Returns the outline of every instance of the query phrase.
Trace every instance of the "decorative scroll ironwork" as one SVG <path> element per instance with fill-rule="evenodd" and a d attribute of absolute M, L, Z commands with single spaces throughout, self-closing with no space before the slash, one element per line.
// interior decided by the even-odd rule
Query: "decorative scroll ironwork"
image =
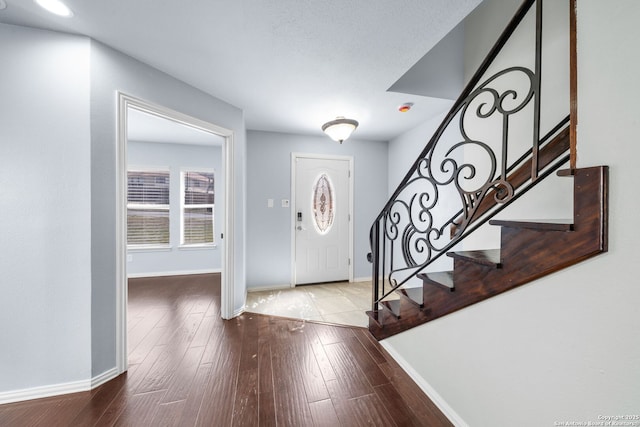
<path fill-rule="evenodd" d="M 491 197 L 497 205 L 506 205 L 516 197 L 516 190 L 508 179 L 508 173 L 519 163 L 537 156 L 540 143 L 539 134 L 541 36 L 536 36 L 535 70 L 522 66 L 512 66 L 485 77 L 490 65 L 535 1 L 531 0 L 525 2 L 466 88 L 376 220 L 371 232 L 374 291 L 373 310 L 377 310 L 377 302 L 405 283 L 442 255 L 470 232 L 470 225 L 478 219 L 478 209 L 484 199 Z M 510 121 L 524 109 L 533 116 L 533 130 L 530 134 L 532 141 L 528 153 L 509 165 L 510 143 Z M 486 120 L 497 127 L 493 140 L 484 139 L 475 134 L 474 123 Z M 536 32 L 541 32 L 542 0 L 538 0 Z M 537 159 L 533 159 L 531 163 L 537 166 L 531 173 L 531 182 L 538 180 Z M 473 157 L 482 161 L 475 162 L 465 159 L 463 152 L 475 152 Z M 391 288 L 386 292 L 385 283 Z M 452 225 L 455 231 L 451 236 Z"/>
<path fill-rule="evenodd" d="M 490 77 L 466 98 L 452 116 L 457 119 L 461 140 L 447 148 L 443 157 L 438 157 L 440 139 L 434 144 L 418 159 L 415 170 L 409 179 L 398 188 L 399 192 L 382 214 L 384 226 L 384 238 L 396 252 L 401 251 L 401 266 L 397 259 L 390 276 L 392 283 L 397 272 L 423 266 L 428 262 L 450 242 L 448 234 L 450 226 L 456 225 L 456 235 L 462 235 L 473 218 L 480 203 L 490 192 L 497 203 L 505 203 L 514 196 L 514 189 L 507 179 L 507 167 L 509 118 L 527 106 L 535 94 L 535 77 L 532 71 L 523 67 L 511 67 Z M 501 146 L 498 152 L 488 143 L 472 138 L 466 127 L 469 113 L 480 119 L 487 119 L 500 114 L 502 126 Z M 529 85 L 522 91 L 511 89 L 500 90 L 491 86 L 499 77 L 521 72 L 527 79 Z M 485 164 L 481 166 L 463 160 L 455 155 L 472 145 L 483 152 Z M 437 209 L 443 193 L 456 194 L 460 204 L 446 217 Z"/>
<path fill-rule="evenodd" d="M 333 224 L 334 216 L 334 192 L 329 178 L 326 174 L 322 174 L 317 179 L 313 189 L 312 210 L 314 214 L 314 221 L 317 229 L 320 234 L 327 234 Z"/>

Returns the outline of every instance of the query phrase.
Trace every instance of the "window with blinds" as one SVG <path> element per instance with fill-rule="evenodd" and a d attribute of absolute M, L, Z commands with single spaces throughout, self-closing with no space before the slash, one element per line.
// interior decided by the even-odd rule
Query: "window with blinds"
<path fill-rule="evenodd" d="M 181 196 L 182 206 L 182 231 L 181 241 L 182 245 L 201 245 L 214 243 L 214 171 L 183 171 L 181 175 L 182 197 Z"/>
<path fill-rule="evenodd" d="M 140 171 L 128 170 L 127 210 L 127 244 L 133 246 L 159 246 L 170 245 L 170 218 L 170 201 L 169 197 L 170 179 L 170 174 L 168 170 L 152 170 Z"/>

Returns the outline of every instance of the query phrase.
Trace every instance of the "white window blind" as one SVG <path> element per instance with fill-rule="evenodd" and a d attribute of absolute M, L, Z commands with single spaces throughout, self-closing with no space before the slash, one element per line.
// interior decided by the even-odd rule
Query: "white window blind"
<path fill-rule="evenodd" d="M 182 189 L 182 244 L 187 245 L 210 244 L 214 243 L 214 173 L 203 171 L 183 171 L 181 175 Z"/>
<path fill-rule="evenodd" d="M 170 201 L 169 196 L 170 178 L 169 171 L 163 170 L 135 171 L 129 170 L 128 175 L 127 218 L 127 245 L 168 245 L 170 241 L 169 220 L 170 211 L 169 206 Z"/>

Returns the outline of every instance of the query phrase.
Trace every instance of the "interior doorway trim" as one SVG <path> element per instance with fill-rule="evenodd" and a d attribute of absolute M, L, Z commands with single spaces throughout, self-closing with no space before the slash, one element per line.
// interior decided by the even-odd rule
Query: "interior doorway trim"
<path fill-rule="evenodd" d="M 222 266 L 221 283 L 221 317 L 228 320 L 234 316 L 234 261 L 233 252 L 235 192 L 234 171 L 234 135 L 233 131 L 193 117 L 151 102 L 118 92 L 117 109 L 116 177 L 116 305 L 116 362 L 119 373 L 125 372 L 128 368 L 127 345 L 127 306 L 128 294 L 127 290 L 126 249 L 127 234 L 126 223 L 127 167 L 127 113 L 130 108 L 220 136 L 224 139 L 222 150 L 222 161 L 225 179 L 225 216 L 223 230 L 221 261 Z"/>
<path fill-rule="evenodd" d="M 353 226 L 354 222 L 354 160 L 352 156 L 346 156 L 334 155 L 291 152 L 291 202 L 290 207 L 291 216 L 290 220 L 291 240 L 290 246 L 291 250 L 290 285 L 293 288 L 296 284 L 295 276 L 296 268 L 296 233 L 294 232 L 296 225 L 296 215 L 295 211 L 296 201 L 296 160 L 300 158 L 305 158 L 325 160 L 343 160 L 349 162 L 349 204 L 348 208 L 349 220 L 348 222 L 349 244 L 348 252 L 350 261 L 349 264 L 349 282 L 354 282 L 354 230 Z"/>

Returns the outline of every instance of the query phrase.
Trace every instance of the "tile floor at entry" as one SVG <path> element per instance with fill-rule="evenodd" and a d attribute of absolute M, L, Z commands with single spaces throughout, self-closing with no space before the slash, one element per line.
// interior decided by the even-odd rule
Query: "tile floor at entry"
<path fill-rule="evenodd" d="M 294 288 L 289 288 L 265 291 L 248 292 L 247 299 L 246 311 L 251 312 L 293 318 L 364 327 L 368 327 L 368 316 L 364 313 L 371 308 L 371 281 L 364 282 L 341 282 L 298 286 Z"/>

